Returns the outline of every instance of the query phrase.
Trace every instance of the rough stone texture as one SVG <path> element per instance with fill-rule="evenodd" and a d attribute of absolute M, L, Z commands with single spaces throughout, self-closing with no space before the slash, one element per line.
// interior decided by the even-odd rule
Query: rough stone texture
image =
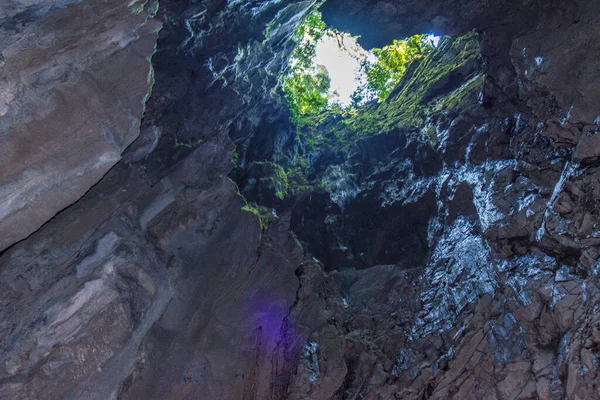
<path fill-rule="evenodd" d="M 138 138 L 123 154 L 122 160 L 82 197 L 70 193 L 68 207 L 26 239 L 0 253 L 0 398 L 167 399 L 598 399 L 600 333 L 598 263 L 599 256 L 597 134 L 599 129 L 597 81 L 598 5 L 592 2 L 389 2 L 381 6 L 407 12 L 361 13 L 367 22 L 374 17 L 387 36 L 439 25 L 452 34 L 478 28 L 482 60 L 433 82 L 423 107 L 445 99 L 453 106 L 430 113 L 421 126 L 394 126 L 337 151 L 311 154 L 311 183 L 321 183 L 322 189 L 270 196 L 278 185 L 245 182 L 265 172 L 263 161 L 285 164 L 303 149 L 273 87 L 292 47 L 290 34 L 314 3 L 283 1 L 209 1 L 193 3 L 163 0 L 158 18 L 164 23 L 154 61 L 157 79 Z M 42 2 L 30 18 L 18 13 L 33 2 L 8 2 L 2 27 L 27 40 L 23 33 L 48 29 L 55 34 L 68 25 L 47 25 L 57 14 L 88 7 L 127 16 L 110 37 L 127 37 L 135 23 L 146 20 L 150 9 L 134 15 L 119 2 L 84 1 L 48 13 L 52 2 Z M 76 143 L 77 155 L 99 148 L 119 157 L 138 127 L 98 90 L 79 94 L 114 119 L 115 149 L 99 134 Z M 131 96 L 139 96 L 134 121 L 140 118 L 145 86 L 128 86 L 146 80 L 148 69 L 125 82 L 111 67 L 136 64 L 149 55 L 132 50 L 153 36 L 151 32 L 124 48 L 123 60 L 115 56 L 99 59 L 95 74 L 106 74 Z M 6 126 L 14 130 L 28 117 L 57 111 L 47 108 L 30 109 L 12 102 L 6 110 Z M 326 13 L 355 14 L 371 2 L 328 0 Z M 227 177 L 234 167 L 231 160 L 235 147 L 240 155 L 235 174 L 242 192 L 264 207 L 250 208 Z M 373 109 L 401 112 L 399 89 L 388 104 Z M 18 96 L 62 88 L 67 82 L 19 91 Z M 94 38 L 66 36 L 51 45 L 60 47 Z M 100 28 L 95 15 L 80 18 L 80 26 Z M 431 57 L 445 61 L 453 57 L 445 47 Z M 383 38 L 366 33 L 363 39 L 379 43 Z M 268 39 L 263 33 L 269 21 L 275 21 Z M 73 126 L 61 119 L 63 131 Z M 63 96 L 78 94 L 74 87 Z"/>
<path fill-rule="evenodd" d="M 78 199 L 112 167 L 120 160 L 121 153 L 137 138 L 146 100 L 150 93 L 154 78 L 150 58 L 153 54 L 160 22 L 151 18 L 156 10 L 157 2 L 134 3 L 114 0 L 109 2 L 91 1 L 68 5 L 42 15 L 35 9 L 28 9 L 0 25 L 0 135 L 2 142 L 0 149 L 0 251 L 29 235 L 58 212 Z"/>
<path fill-rule="evenodd" d="M 466 2 L 458 0 L 444 0 L 432 2 L 426 2 L 415 0 L 400 1 L 388 0 L 328 0 L 322 8 L 326 22 L 339 27 L 345 31 L 361 35 L 361 43 L 368 47 L 380 47 L 399 37 L 406 37 L 416 33 L 431 32 L 450 35 L 463 34 L 474 28 L 484 30 L 505 30 L 501 34 L 512 33 L 525 27 L 521 24 L 530 24 L 538 18 L 540 10 L 558 6 L 559 2 L 544 3 L 507 0 L 495 0 L 479 2 Z"/>
<path fill-rule="evenodd" d="M 241 3 L 230 7 L 222 2 L 209 5 L 210 13 L 202 3 L 183 11 L 178 3 L 163 6 L 161 17 L 166 26 L 159 49 L 161 56 L 155 63 L 159 80 L 138 141 L 125 152 L 124 159 L 79 200 L 30 236 L 1 253 L 2 294 L 0 398 L 199 398 L 265 398 L 271 389 L 272 358 L 284 320 L 295 299 L 298 283 L 295 271 L 303 256 L 300 246 L 284 226 L 273 225 L 263 233 L 257 216 L 241 209 L 245 203 L 227 177 L 234 147 L 227 133 L 248 129 L 264 110 L 260 106 L 247 110 L 248 99 L 237 97 L 238 87 L 224 85 L 218 76 L 238 78 L 241 83 L 257 87 L 249 95 L 259 97 L 269 92 L 276 81 L 285 57 L 273 63 L 272 72 L 256 61 L 269 61 L 255 52 L 264 51 L 274 58 L 271 47 L 287 43 L 287 54 L 292 50 L 289 33 L 313 3 L 273 6 L 267 2 L 254 8 Z M 79 82 L 99 82 L 100 75 L 108 79 L 80 94 L 74 85 L 66 92 L 60 77 L 39 89 L 52 93 L 54 83 L 69 96 L 78 94 L 86 103 L 65 103 L 62 113 L 73 111 L 73 118 L 92 117 L 78 141 L 62 143 L 65 137 L 57 135 L 56 151 L 75 151 L 76 159 L 55 174 L 86 172 L 84 164 L 93 160 L 94 150 L 111 154 L 111 167 L 137 134 L 149 81 L 149 56 L 154 52 L 155 22 L 143 25 L 155 4 L 136 4 L 127 9 L 127 3 L 85 1 L 46 13 L 42 6 L 26 23 L 16 17 L 2 28 L 14 29 L 14 37 L 26 40 L 25 31 L 41 31 L 53 20 L 54 46 L 77 53 L 76 43 L 88 44 L 91 54 L 80 54 L 90 65 L 62 67 Z M 36 117 L 32 110 L 10 104 L 5 116 L 9 134 L 20 127 L 15 116 Z M 295 18 L 288 28 L 277 31 L 265 42 L 261 31 L 277 14 L 284 20 Z M 244 62 L 241 38 L 253 49 L 246 53 L 248 69 L 223 71 L 225 59 Z M 59 187 L 68 203 L 52 210 L 54 214 L 84 193 L 64 193 L 69 186 Z M 109 144 L 97 125 L 101 116 L 113 133 Z M 95 32 L 64 32 L 68 27 L 96 28 Z M 33 205 L 21 200 L 17 205 L 31 207 L 24 215 L 34 220 Z M 72 129 L 71 120 L 56 120 L 57 128 Z M 202 42 L 201 31 L 211 32 L 208 43 Z M 18 77 L 19 69 L 7 70 L 8 60 L 3 69 Z M 6 174 L 17 171 L 14 166 L 1 170 Z M 40 113 L 55 111 L 51 107 L 39 108 Z M 24 62 L 28 59 L 13 57 L 10 62 Z M 33 146 L 22 148 L 34 157 Z M 107 39 L 98 41 L 105 28 Z M 41 64 L 38 73 L 50 70 Z M 96 182 L 84 175 L 89 186 Z M 123 39 L 122 46 L 110 38 Z M 50 160 L 65 163 L 59 156 Z M 140 37 L 131 36 L 139 28 Z M 96 51 L 97 58 L 86 59 Z"/>
<path fill-rule="evenodd" d="M 238 398 L 246 391 L 265 392 L 262 375 L 271 368 L 268 355 L 273 351 L 282 321 L 294 299 L 298 281 L 293 273 L 302 253 L 289 233 L 274 226 L 262 237 L 257 217 L 242 210 L 244 202 L 227 179 L 202 165 L 206 158 L 227 150 L 217 144 L 207 144 L 188 157 L 172 174 L 153 187 L 146 181 L 132 191 L 123 189 L 123 183 L 133 178 L 132 174 L 116 171 L 72 208 L 30 239 L 44 243 L 40 248 L 52 248 L 52 252 L 40 253 L 25 243 L 14 246 L 2 262 L 3 302 L 2 395 L 8 398 L 110 398 L 121 385 L 128 398 L 184 398 L 201 389 L 208 398 Z M 140 233 L 140 219 L 156 208 L 153 218 L 146 218 L 148 228 L 145 234 Z M 211 189 L 201 190 L 182 187 L 210 185 Z M 172 193 L 174 201 L 162 201 L 166 193 Z M 54 269 L 39 268 L 47 263 L 55 265 Z M 164 366 L 176 364 L 178 368 L 165 370 Z M 27 272 L 22 270 L 22 265 L 31 265 Z M 89 206 L 96 211 L 91 216 Z"/>

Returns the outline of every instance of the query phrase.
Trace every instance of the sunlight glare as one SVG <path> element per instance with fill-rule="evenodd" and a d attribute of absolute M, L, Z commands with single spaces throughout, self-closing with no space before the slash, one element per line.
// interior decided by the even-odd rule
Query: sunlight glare
<path fill-rule="evenodd" d="M 374 55 L 370 52 L 365 50 L 357 43 L 356 38 L 346 34 L 339 36 L 339 43 L 337 38 L 326 35 L 317 43 L 316 52 L 315 64 L 323 66 L 327 70 L 331 80 L 330 98 L 334 103 L 338 103 L 343 106 L 349 105 L 351 101 L 350 97 L 364 78 L 360 76 L 360 61 L 366 57 L 371 61 L 375 61 Z"/>
<path fill-rule="evenodd" d="M 337 103 L 344 107 L 351 103 L 351 95 L 360 85 L 365 83 L 366 79 L 360 68 L 361 61 L 366 57 L 368 61 L 373 62 L 377 61 L 373 53 L 362 48 L 357 42 L 357 38 L 353 37 L 348 34 L 342 33 L 336 37 L 325 35 L 317 42 L 316 50 L 315 65 L 324 67 L 327 71 L 331 80 L 331 86 L 329 94 L 329 98 L 333 103 Z M 441 37 L 431 34 L 426 37 L 434 47 L 438 46 Z"/>

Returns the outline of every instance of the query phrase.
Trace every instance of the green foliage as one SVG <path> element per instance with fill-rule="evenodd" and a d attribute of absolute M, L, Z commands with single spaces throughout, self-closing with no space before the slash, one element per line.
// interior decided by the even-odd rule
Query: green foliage
<path fill-rule="evenodd" d="M 287 175 L 284 169 L 280 166 L 276 164 L 272 164 L 276 167 L 275 169 L 275 173 L 271 179 L 273 183 L 275 190 L 275 195 L 282 201 L 287 193 L 288 186 L 288 182 Z"/>
<path fill-rule="evenodd" d="M 303 115 L 296 120 L 296 133 L 299 139 L 299 142 L 303 143 L 307 150 L 315 150 L 324 147 L 328 147 L 335 146 L 340 143 L 341 139 L 336 131 L 332 129 L 337 122 L 349 114 L 345 111 L 336 107 L 331 107 L 321 112 Z"/>
<path fill-rule="evenodd" d="M 326 132 L 343 147 L 354 142 L 364 136 L 386 133 L 398 129 L 410 131 L 421 131 L 431 117 L 437 114 L 445 114 L 455 112 L 468 102 L 476 101 L 483 81 L 479 43 L 476 33 L 472 32 L 460 37 L 444 39 L 436 49 L 415 62 L 411 63 L 397 85 L 395 90 L 384 103 L 364 105 L 341 116 L 313 124 L 311 129 L 316 130 L 315 136 L 319 138 L 320 132 Z M 424 133 L 432 135 L 432 130 Z"/>
<path fill-rule="evenodd" d="M 264 34 L 265 40 L 268 40 L 273 29 L 278 28 L 281 26 L 281 23 L 279 23 L 274 20 L 267 25 L 267 26 L 263 34 Z"/>
<path fill-rule="evenodd" d="M 180 142 L 176 137 L 175 139 L 174 148 L 182 147 L 186 147 L 192 149 L 199 146 L 200 144 L 204 143 L 204 139 L 199 139 L 195 141 L 190 140 L 186 142 Z"/>
<path fill-rule="evenodd" d="M 294 194 L 302 192 L 307 192 L 313 190 L 314 188 L 309 182 L 307 175 L 305 171 L 300 165 L 288 168 L 286 172 L 287 176 L 288 185 L 287 190 L 290 194 Z"/>
<path fill-rule="evenodd" d="M 232 162 L 233 162 L 235 166 L 237 166 L 239 161 L 240 155 L 237 151 L 232 154 Z"/>
<path fill-rule="evenodd" d="M 328 102 L 327 94 L 330 88 L 330 79 L 326 70 L 320 70 L 314 66 L 314 62 L 317 42 L 322 38 L 326 31 L 326 26 L 321 17 L 321 13 L 315 9 L 294 32 L 293 38 L 297 45 L 291 56 L 290 69 L 283 79 L 283 90 L 293 118 L 296 122 L 302 115 L 317 113 L 327 108 Z"/>
<path fill-rule="evenodd" d="M 436 115 L 454 113 L 465 105 L 476 101 L 483 81 L 479 43 L 476 33 L 472 32 L 462 37 L 446 38 L 432 51 L 425 52 L 406 66 L 406 70 L 394 90 L 383 103 L 370 103 L 354 109 L 342 109 L 329 106 L 325 111 L 301 115 L 296 120 L 298 140 L 302 144 L 301 153 L 305 155 L 328 148 L 336 151 L 343 151 L 362 137 L 388 133 L 394 130 L 421 132 L 431 142 L 435 142 L 435 128 L 423 129 Z M 287 166 L 288 186 L 292 186 L 292 182 L 299 187 L 305 186 L 300 182 L 296 183 Z M 292 166 L 301 166 L 300 160 L 306 160 L 298 155 Z M 306 176 L 307 168 L 301 167 Z"/>
<path fill-rule="evenodd" d="M 428 35 L 421 34 L 415 35 L 403 40 L 394 40 L 393 43 L 382 48 L 377 48 L 373 49 L 373 53 L 376 59 L 374 62 L 364 59 L 361 64 L 361 68 L 366 77 L 366 83 L 360 86 L 352 95 L 352 100 L 354 107 L 375 97 L 381 102 L 388 98 L 392 91 L 398 84 L 406 72 L 408 67 L 413 61 L 426 55 L 432 51 L 434 47 L 430 40 L 428 40 Z"/>
<path fill-rule="evenodd" d="M 254 170 L 255 176 L 259 176 L 260 186 L 268 190 L 275 195 L 278 199 L 283 200 L 288 190 L 288 178 L 284 169 L 279 165 L 272 162 L 264 161 L 260 162 L 255 162 L 252 167 Z"/>
<path fill-rule="evenodd" d="M 461 37 L 443 39 L 438 47 L 434 46 L 428 35 L 416 35 L 403 40 L 395 40 L 392 44 L 373 51 L 374 58 L 361 60 L 364 83 L 352 96 L 352 106 L 344 108 L 327 98 L 331 83 L 326 70 L 319 70 L 314 63 L 317 42 L 325 35 L 337 38 L 339 46 L 344 49 L 343 40 L 346 34 L 326 28 L 318 11 L 314 11 L 296 31 L 294 37 L 298 45 L 292 54 L 289 69 L 282 79 L 282 87 L 297 129 L 298 142 L 303 144 L 299 153 L 306 155 L 327 148 L 342 151 L 363 136 L 384 133 L 399 129 L 420 132 L 435 114 L 452 112 L 473 99 L 482 83 L 480 48 L 477 35 L 473 32 Z M 282 198 L 287 194 L 310 189 L 308 170 L 298 162 L 293 162 L 285 168 L 286 178 L 285 190 L 276 189 L 277 197 Z M 433 141 L 436 132 L 432 127 L 421 132 Z M 283 183 L 283 179 L 274 179 L 271 186 L 277 188 L 276 180 Z M 377 97 L 379 104 L 371 103 Z"/>
<path fill-rule="evenodd" d="M 289 70 L 283 79 L 282 85 L 294 122 L 301 125 L 306 116 L 312 116 L 327 110 L 331 110 L 341 114 L 346 111 L 337 104 L 332 104 L 328 97 L 330 86 L 330 79 L 326 70 L 322 70 L 314 65 L 317 43 L 325 35 L 335 38 L 339 46 L 354 57 L 359 58 L 345 47 L 344 40 L 347 34 L 328 28 L 322 19 L 319 11 L 315 9 L 294 32 L 293 38 L 297 45 L 291 57 Z M 372 51 L 375 57 L 374 61 L 364 58 L 361 62 L 361 72 L 366 81 L 353 93 L 351 108 L 356 108 L 367 101 L 378 98 L 381 103 L 387 98 L 406 72 L 407 68 L 413 61 L 426 55 L 433 49 L 433 45 L 426 34 L 421 34 L 402 40 L 395 40 L 392 44 Z"/>
<path fill-rule="evenodd" d="M 278 164 L 268 161 L 254 162 L 251 167 L 251 176 L 256 177 L 260 194 L 264 198 L 270 198 L 276 202 L 283 199 L 288 195 L 313 190 L 307 178 L 307 174 L 309 167 L 308 162 L 299 155 L 297 159 L 285 168 Z"/>
<path fill-rule="evenodd" d="M 292 59 L 296 63 L 295 67 L 304 70 L 310 70 L 313 66 L 313 60 L 315 56 L 317 42 L 322 38 L 326 30 L 326 24 L 323 22 L 321 14 L 318 10 L 314 10 L 294 32 L 293 39 L 297 44 L 297 46 L 292 54 Z"/>
<path fill-rule="evenodd" d="M 271 223 L 279 219 L 274 210 L 270 208 L 258 205 L 253 202 L 249 203 L 242 207 L 242 210 L 253 214 L 258 217 L 262 230 L 265 231 Z"/>
<path fill-rule="evenodd" d="M 254 203 L 248 203 L 242 207 L 242 210 L 253 214 L 260 218 L 260 212 L 258 206 Z"/>
<path fill-rule="evenodd" d="M 293 118 L 297 121 L 301 115 L 311 114 L 325 110 L 328 105 L 327 93 L 330 87 L 330 79 L 328 73 L 321 71 L 315 75 L 306 72 L 298 71 L 288 76 L 283 87 Z"/>

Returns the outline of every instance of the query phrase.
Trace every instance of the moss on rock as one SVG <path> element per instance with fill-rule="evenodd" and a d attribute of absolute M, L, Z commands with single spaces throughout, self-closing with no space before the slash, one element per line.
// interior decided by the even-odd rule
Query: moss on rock
<path fill-rule="evenodd" d="M 285 170 L 279 165 L 272 162 L 263 161 L 253 163 L 250 169 L 252 176 L 256 177 L 258 191 L 265 195 L 269 196 L 271 195 L 282 201 L 288 190 L 288 179 Z"/>
<path fill-rule="evenodd" d="M 387 133 L 397 129 L 420 131 L 436 114 L 447 113 L 461 106 L 465 97 L 482 87 L 483 81 L 481 53 L 476 32 L 471 32 L 463 36 L 445 38 L 436 49 L 425 57 L 412 63 L 396 88 L 384 103 L 371 103 L 352 111 L 330 110 L 298 122 L 299 137 L 309 150 L 327 147 L 343 147 L 352 144 L 361 137 Z"/>
<path fill-rule="evenodd" d="M 263 231 L 267 229 L 270 224 L 279 219 L 274 209 L 262 206 L 260 206 L 255 203 L 248 203 L 242 207 L 242 210 L 248 212 L 257 216 L 259 220 L 261 227 Z"/>

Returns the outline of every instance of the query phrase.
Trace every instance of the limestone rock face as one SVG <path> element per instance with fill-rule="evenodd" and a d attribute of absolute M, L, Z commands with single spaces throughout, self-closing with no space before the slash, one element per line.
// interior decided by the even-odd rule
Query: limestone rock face
<path fill-rule="evenodd" d="M 480 2 L 466 2 L 458 0 L 443 0 L 431 2 L 425 2 L 417 0 L 398 1 L 394 0 L 328 0 L 322 8 L 325 20 L 329 23 L 338 26 L 345 31 L 350 31 L 362 36 L 360 40 L 366 47 L 380 47 L 399 37 L 406 37 L 417 33 L 430 32 L 452 35 L 462 34 L 471 29 L 488 29 L 493 26 L 497 30 L 510 31 L 525 29 L 527 24 L 532 24 L 544 7 L 532 2 L 523 2 L 511 0 L 499 0 Z M 560 3 L 553 3 L 555 8 Z"/>
<path fill-rule="evenodd" d="M 157 2 L 101 1 L 88 1 L 59 7 L 41 14 L 33 5 L 8 21 L 0 29 L 0 133 L 2 140 L 0 151 L 0 250 L 26 237 L 61 210 L 76 201 L 112 167 L 119 161 L 122 153 L 137 137 L 146 102 L 154 80 L 150 61 L 161 24 L 152 18 L 157 8 Z"/>
<path fill-rule="evenodd" d="M 161 1 L 157 12 L 155 2 L 8 0 L 0 10 L 0 399 L 300 399 L 596 399 L 600 372 L 599 188 L 598 143 L 598 2 L 589 1 L 413 1 L 327 0 L 324 19 L 363 36 L 365 43 L 382 46 L 390 38 L 434 27 L 453 35 L 427 58 L 414 64 L 386 103 L 368 105 L 361 120 L 327 120 L 317 127 L 324 134 L 342 133 L 356 139 L 342 146 L 311 148 L 295 131 L 276 86 L 292 47 L 291 33 L 316 3 L 312 1 Z M 297 156 L 305 157 L 310 172 L 300 178 L 289 168 Z"/>

